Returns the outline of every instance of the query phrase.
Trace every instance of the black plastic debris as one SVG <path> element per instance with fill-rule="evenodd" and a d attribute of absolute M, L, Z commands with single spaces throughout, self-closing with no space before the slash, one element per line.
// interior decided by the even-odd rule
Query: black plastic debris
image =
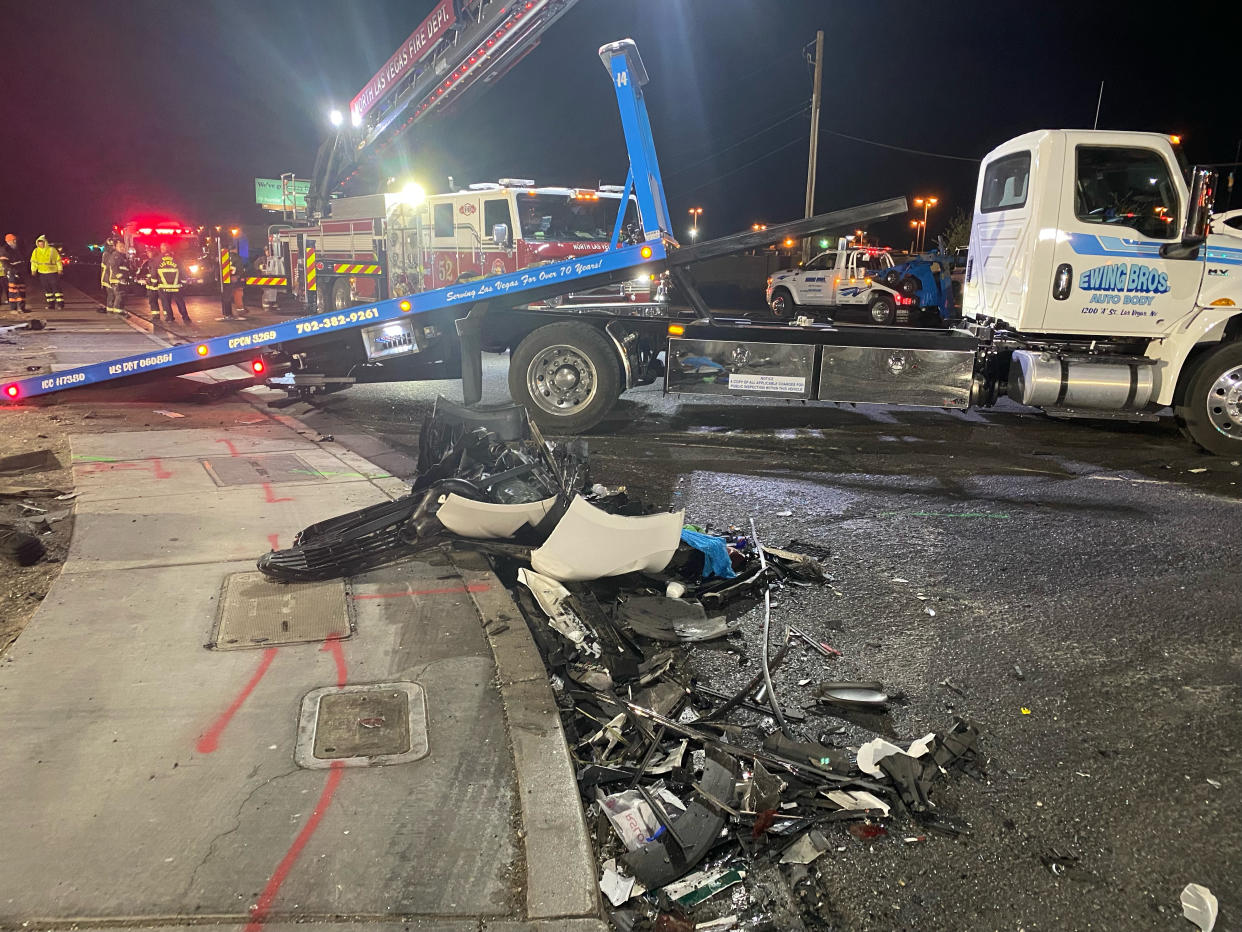
<path fill-rule="evenodd" d="M 786 548 L 768 548 L 756 527 L 675 521 L 700 547 L 679 540 L 659 569 L 642 561 L 618 564 L 613 575 L 564 574 L 538 556 L 564 517 L 581 518 L 583 500 L 593 511 L 573 532 L 588 549 L 596 526 L 605 549 L 609 530 L 629 523 L 620 519 L 660 517 L 665 531 L 671 516 L 620 490 L 592 483 L 585 443 L 546 441 L 522 410 L 513 406 L 465 408 L 440 399 L 420 435 L 419 473 L 406 497 L 314 524 L 298 534 L 292 547 L 260 558 L 264 573 L 290 581 L 346 575 L 435 546 L 484 555 L 511 592 L 546 665 L 600 864 L 601 889 L 613 907 L 617 928 L 795 928 L 797 916 L 772 913 L 771 899 L 757 894 L 765 878 L 791 882 L 827 851 L 855 842 L 904 845 L 967 836 L 971 826 L 956 814 L 934 806 L 938 785 L 958 773 L 982 777 L 978 728 L 961 719 L 944 731 L 898 741 L 888 709 L 905 699 L 896 688 L 860 678 L 823 636 L 824 625 L 797 601 L 806 587 L 829 585 L 826 545 L 792 541 Z M 482 527 L 494 507 L 525 515 L 529 504 L 533 515 L 489 536 L 463 532 L 462 514 Z M 841 669 L 840 679 L 821 682 L 810 670 Z M 721 578 L 726 559 L 733 578 Z"/>

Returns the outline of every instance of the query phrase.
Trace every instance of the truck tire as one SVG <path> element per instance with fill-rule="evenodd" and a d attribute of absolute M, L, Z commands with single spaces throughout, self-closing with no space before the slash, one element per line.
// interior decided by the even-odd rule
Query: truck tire
<path fill-rule="evenodd" d="M 333 282 L 330 295 L 329 311 L 337 312 L 349 308 L 352 304 L 350 293 L 350 284 L 348 278 L 340 277 Z"/>
<path fill-rule="evenodd" d="M 1238 457 L 1242 452 L 1242 341 L 1231 341 L 1200 355 L 1188 373 L 1180 400 L 1175 403 L 1175 413 L 1183 433 L 1202 448 L 1213 454 Z"/>
<path fill-rule="evenodd" d="M 789 320 L 796 316 L 799 307 L 794 300 L 791 293 L 788 289 L 781 287 L 774 290 L 769 305 L 770 311 L 773 318 L 781 320 Z"/>
<path fill-rule="evenodd" d="M 872 299 L 868 307 L 870 323 L 882 325 L 893 325 L 896 321 L 896 304 L 892 297 L 887 295 L 880 295 Z"/>
<path fill-rule="evenodd" d="M 901 280 L 897 288 L 901 295 L 905 297 L 912 298 L 916 296 L 922 287 L 920 280 L 914 276 L 907 276 Z"/>
<path fill-rule="evenodd" d="M 512 401 L 524 406 L 540 428 L 557 433 L 581 433 L 599 424 L 615 404 L 621 392 L 620 365 L 615 348 L 598 329 L 582 322 L 548 324 L 527 335 L 511 353 L 508 377 Z"/>

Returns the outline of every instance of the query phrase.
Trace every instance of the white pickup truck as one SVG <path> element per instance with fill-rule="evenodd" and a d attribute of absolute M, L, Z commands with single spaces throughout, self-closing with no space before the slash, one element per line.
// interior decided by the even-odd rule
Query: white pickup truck
<path fill-rule="evenodd" d="M 889 249 L 874 247 L 849 247 L 843 238 L 837 248 L 820 253 L 801 267 L 777 272 L 767 280 L 765 299 L 774 318 L 785 320 L 798 316 L 801 307 L 867 307 L 871 323 L 885 325 L 907 322 L 916 305 L 917 280 L 903 288 L 901 282 L 895 281 L 894 264 Z"/>

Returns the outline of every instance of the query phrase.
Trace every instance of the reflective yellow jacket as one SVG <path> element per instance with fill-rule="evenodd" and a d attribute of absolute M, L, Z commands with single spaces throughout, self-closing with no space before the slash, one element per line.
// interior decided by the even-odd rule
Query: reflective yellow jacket
<path fill-rule="evenodd" d="M 35 247 L 30 262 L 32 272 L 39 273 L 61 272 L 62 268 L 61 256 L 56 248 L 51 246 Z"/>

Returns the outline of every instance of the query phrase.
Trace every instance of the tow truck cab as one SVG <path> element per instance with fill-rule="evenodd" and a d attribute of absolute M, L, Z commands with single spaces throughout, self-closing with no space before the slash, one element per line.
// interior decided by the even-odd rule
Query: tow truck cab
<path fill-rule="evenodd" d="M 1075 415 L 1152 417 L 1171 404 L 1186 434 L 1213 452 L 1242 452 L 1242 246 L 1232 237 L 1208 232 L 1214 174 L 1188 168 L 1173 137 L 1153 133 L 1045 130 L 1019 136 L 989 153 L 981 165 L 963 296 L 963 315 L 977 331 L 1009 347 L 1008 395 L 1023 403 Z"/>

